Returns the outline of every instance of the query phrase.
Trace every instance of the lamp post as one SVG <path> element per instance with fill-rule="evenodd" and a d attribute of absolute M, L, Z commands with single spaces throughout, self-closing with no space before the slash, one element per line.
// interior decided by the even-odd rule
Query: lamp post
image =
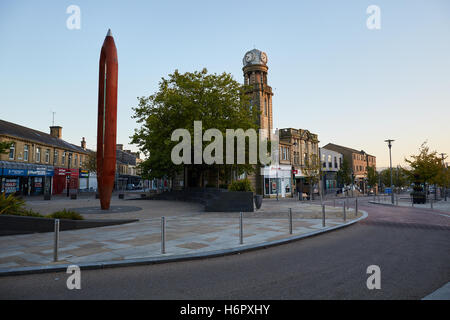
<path fill-rule="evenodd" d="M 368 177 L 369 171 L 369 167 L 368 154 L 363 150 L 361 150 L 361 152 L 365 158 L 366 160 L 366 175 L 367 173 L 366 179 L 365 188 L 367 191 L 367 195 L 369 195 L 369 190 L 368 186 L 369 182 Z"/>
<path fill-rule="evenodd" d="M 391 196 L 391 203 L 394 204 L 393 184 L 392 167 L 392 161 L 391 152 L 392 142 L 396 140 L 390 139 L 388 139 L 384 141 L 388 143 L 389 150 L 390 162 L 390 178 Z"/>
<path fill-rule="evenodd" d="M 444 176 L 444 198 L 446 202 L 447 200 L 447 187 L 446 180 L 446 176 Z M 445 162 L 444 162 L 446 154 L 444 153 L 442 153 L 440 154 L 442 158 L 443 170 L 448 170 L 448 168 L 445 168 Z"/>
<path fill-rule="evenodd" d="M 68 155 L 68 165 L 67 170 L 68 176 L 66 177 L 67 183 L 67 197 L 69 197 L 70 185 L 71 172 L 70 170 L 71 158 L 72 154 L 70 152 Z"/>

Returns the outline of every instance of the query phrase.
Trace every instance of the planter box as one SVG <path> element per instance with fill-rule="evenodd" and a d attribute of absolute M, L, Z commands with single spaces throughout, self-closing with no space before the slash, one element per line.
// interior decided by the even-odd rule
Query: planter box
<path fill-rule="evenodd" d="M 253 192 L 248 192 L 230 191 L 228 192 L 220 192 L 212 198 L 207 200 L 205 206 L 205 212 L 254 212 L 254 207 Z"/>

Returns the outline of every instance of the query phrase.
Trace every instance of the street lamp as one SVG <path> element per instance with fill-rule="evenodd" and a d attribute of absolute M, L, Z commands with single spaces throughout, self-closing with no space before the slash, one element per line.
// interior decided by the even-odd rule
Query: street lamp
<path fill-rule="evenodd" d="M 447 200 L 447 189 L 446 178 L 444 181 L 444 196 L 446 202 Z M 445 162 L 444 162 L 446 154 L 444 153 L 442 153 L 440 154 L 442 158 L 443 170 L 448 170 L 448 168 L 445 168 Z"/>
<path fill-rule="evenodd" d="M 388 143 L 390 159 L 390 176 L 391 194 L 391 201 L 393 205 L 394 203 L 393 184 L 392 168 L 392 164 L 391 151 L 392 142 L 396 140 L 390 139 L 388 139 L 384 141 Z"/>
<path fill-rule="evenodd" d="M 366 176 L 367 181 L 366 184 L 367 194 L 369 197 L 369 181 L 368 177 L 369 171 L 369 161 L 368 156 L 369 156 L 363 149 L 362 152 L 366 159 L 366 166 L 367 178 Z"/>
<path fill-rule="evenodd" d="M 71 173 L 70 169 L 71 161 L 72 154 L 70 152 L 68 155 L 68 169 L 67 167 L 68 176 L 66 177 L 67 183 L 67 197 L 69 197 L 70 183 Z"/>

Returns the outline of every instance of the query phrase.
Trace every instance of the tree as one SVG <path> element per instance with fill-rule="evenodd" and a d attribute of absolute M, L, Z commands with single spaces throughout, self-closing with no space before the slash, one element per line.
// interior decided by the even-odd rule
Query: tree
<path fill-rule="evenodd" d="M 87 169 L 91 172 L 97 172 L 97 155 L 96 151 L 92 151 L 88 154 L 88 158 L 86 163 L 85 164 L 86 169 Z"/>
<path fill-rule="evenodd" d="M 310 186 L 310 200 L 314 199 L 313 198 L 313 185 L 317 184 L 320 180 L 321 176 L 321 163 L 320 163 L 318 155 L 314 154 L 310 154 L 309 156 L 305 158 L 304 166 L 302 168 L 303 173 L 305 174 L 305 178 L 308 183 Z"/>
<path fill-rule="evenodd" d="M 368 166 L 367 169 L 367 177 L 368 181 L 367 181 L 370 188 L 374 188 L 378 181 L 378 174 L 373 166 Z"/>
<path fill-rule="evenodd" d="M 151 96 L 138 98 L 138 106 L 133 108 L 135 118 L 140 125 L 132 137 L 132 144 L 137 144 L 142 152 L 148 157 L 141 165 L 143 175 L 149 178 L 173 177 L 185 169 L 183 164 L 175 165 L 171 159 L 171 151 L 178 141 L 171 141 L 172 132 L 177 129 L 187 129 L 190 133 L 192 146 L 194 135 L 194 121 L 202 121 L 202 133 L 211 128 L 218 129 L 224 137 L 227 129 L 258 129 L 257 122 L 259 111 L 251 107 L 249 98 L 246 92 L 246 88 L 233 79 L 232 75 L 227 73 L 217 74 L 208 74 L 206 68 L 201 71 L 189 72 L 182 74 L 175 70 L 174 74 L 169 74 L 168 79 L 162 78 L 157 92 Z M 205 170 L 212 170 L 227 178 L 234 169 L 238 174 L 251 172 L 255 168 L 249 164 L 237 165 L 215 164 L 190 164 L 187 168 L 201 177 Z M 209 142 L 202 142 L 202 151 Z M 190 157 L 192 163 L 194 158 L 192 150 Z M 224 146 L 224 158 L 226 153 Z"/>
<path fill-rule="evenodd" d="M 410 165 L 411 169 L 409 172 L 415 183 L 422 183 L 426 186 L 428 184 L 436 184 L 440 182 L 440 178 L 442 174 L 442 159 L 438 155 L 436 151 L 432 151 L 431 152 L 425 141 L 419 149 L 419 155 L 411 155 L 411 159 L 404 159 Z"/>
<path fill-rule="evenodd" d="M 13 144 L 13 142 L 7 141 L 0 141 L 0 154 L 3 154 L 8 153 L 10 148 Z"/>
<path fill-rule="evenodd" d="M 348 161 L 344 158 L 341 167 L 337 173 L 337 175 L 339 182 L 346 186 L 352 183 L 352 172 Z"/>

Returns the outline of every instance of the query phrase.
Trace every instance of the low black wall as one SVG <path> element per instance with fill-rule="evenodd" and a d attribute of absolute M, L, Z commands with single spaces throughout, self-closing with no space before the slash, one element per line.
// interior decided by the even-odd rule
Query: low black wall
<path fill-rule="evenodd" d="M 214 198 L 206 200 L 205 209 L 206 212 L 254 212 L 253 192 L 239 192 L 229 191 L 220 193 Z"/>
<path fill-rule="evenodd" d="M 0 236 L 35 233 L 50 232 L 54 232 L 54 219 L 22 216 L 6 215 L 0 215 Z M 138 221 L 138 219 L 107 219 L 109 220 L 99 219 L 77 220 L 60 219 L 60 231 L 89 228 L 93 228 L 105 226 L 118 225 Z"/>

